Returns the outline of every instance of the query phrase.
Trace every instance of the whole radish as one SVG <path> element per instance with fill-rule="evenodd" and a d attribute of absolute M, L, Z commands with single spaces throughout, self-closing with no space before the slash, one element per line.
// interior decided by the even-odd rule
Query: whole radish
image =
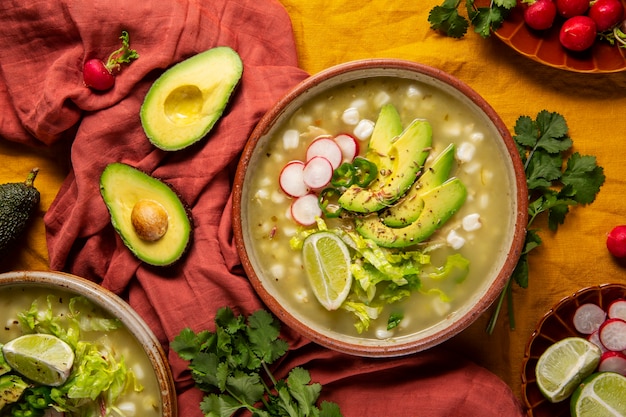
<path fill-rule="evenodd" d="M 621 0 L 594 0 L 591 5 L 588 12 L 588 16 L 596 22 L 597 32 L 604 32 L 612 29 L 620 23 L 622 22 L 624 13 L 624 7 Z"/>
<path fill-rule="evenodd" d="M 110 54 L 106 63 L 99 59 L 95 58 L 87 60 L 84 64 L 83 69 L 83 80 L 85 85 L 95 90 L 105 91 L 113 87 L 115 80 L 115 75 L 120 71 L 122 63 L 129 63 L 133 60 L 138 58 L 139 56 L 136 50 L 130 48 L 129 34 L 124 30 L 120 38 L 122 41 L 122 47 Z"/>
<path fill-rule="evenodd" d="M 551 27 L 555 19 L 557 12 L 556 6 L 552 0 L 534 0 L 527 5 L 529 6 L 524 9 L 524 20 L 527 25 L 533 29 L 538 30 L 544 30 Z"/>
<path fill-rule="evenodd" d="M 567 49 L 572 51 L 579 52 L 589 49 L 594 43 L 597 34 L 595 22 L 589 17 L 585 15 L 586 16 L 575 16 L 566 20 L 561 27 L 559 34 L 559 39 L 562 46 Z"/>
<path fill-rule="evenodd" d="M 589 8 L 590 4 L 590 0 L 555 0 L 556 4 L 557 11 L 560 16 L 567 18 L 585 14 Z"/>
<path fill-rule="evenodd" d="M 612 255 L 617 258 L 626 258 L 626 225 L 618 225 L 613 228 L 609 233 L 607 237 L 606 244 L 607 248 Z"/>

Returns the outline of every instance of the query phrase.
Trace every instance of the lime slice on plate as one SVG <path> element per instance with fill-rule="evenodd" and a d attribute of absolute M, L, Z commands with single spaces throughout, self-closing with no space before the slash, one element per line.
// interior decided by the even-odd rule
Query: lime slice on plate
<path fill-rule="evenodd" d="M 303 241 L 303 257 L 304 267 L 315 295 L 321 304 L 328 310 L 337 310 L 349 294 L 352 281 L 350 269 L 351 260 L 347 246 L 338 236 L 330 232 L 321 231 L 312 234 Z"/>
<path fill-rule="evenodd" d="M 581 337 L 569 337 L 552 344 L 540 357 L 536 366 L 536 378 L 538 387 L 544 396 L 551 402 L 555 403 L 567 399 L 576 389 L 583 380 L 594 372 L 599 362 L 601 355 L 600 349 L 594 344 Z"/>
<path fill-rule="evenodd" d="M 74 353 L 71 347 L 64 341 L 52 335 L 46 334 L 27 334 L 11 340 L 2 347 L 2 352 L 8 365 L 17 372 L 36 383 L 51 386 L 58 386 L 64 383 L 70 374 L 74 359 Z"/>
<path fill-rule="evenodd" d="M 602 372 L 593 374 L 585 380 L 574 393 L 571 399 L 571 413 L 573 417 L 622 417 L 626 416 L 626 382 L 626 378 L 618 373 L 608 372 Z"/>

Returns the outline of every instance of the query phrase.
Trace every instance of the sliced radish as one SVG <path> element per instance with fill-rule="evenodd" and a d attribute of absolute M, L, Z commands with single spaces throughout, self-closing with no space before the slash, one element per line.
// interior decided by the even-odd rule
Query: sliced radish
<path fill-rule="evenodd" d="M 599 336 L 599 331 L 594 331 L 594 332 L 590 334 L 587 338 L 587 340 L 599 347 L 602 352 L 604 352 L 608 351 L 606 347 L 601 343 Z"/>
<path fill-rule="evenodd" d="M 610 304 L 607 310 L 607 314 L 609 318 L 618 318 L 626 321 L 626 299 L 617 299 Z"/>
<path fill-rule="evenodd" d="M 359 153 L 360 148 L 357 140 L 352 136 L 348 134 L 338 134 L 334 139 L 334 140 L 342 151 L 343 158 L 342 162 L 352 162 Z"/>
<path fill-rule="evenodd" d="M 608 350 L 615 351 L 622 351 L 626 349 L 626 321 L 614 318 L 615 319 L 607 319 L 601 326 L 599 330 L 599 337 L 601 342 Z"/>
<path fill-rule="evenodd" d="M 603 372 L 615 372 L 620 374 L 626 376 L 626 356 L 623 352 L 607 351 L 602 354 L 598 367 L 598 371 Z"/>
<path fill-rule="evenodd" d="M 573 321 L 574 326 L 578 332 L 588 335 L 599 329 L 606 318 L 606 313 L 602 308 L 595 304 L 591 303 L 587 303 L 579 306 L 574 314 Z"/>
<path fill-rule="evenodd" d="M 343 159 L 342 151 L 338 144 L 331 138 L 327 137 L 320 137 L 311 142 L 307 149 L 306 156 L 307 162 L 316 157 L 321 156 L 328 160 L 331 164 L 334 171 L 341 163 Z"/>
<path fill-rule="evenodd" d="M 293 200 L 290 209 L 291 218 L 298 223 L 304 226 L 309 226 L 315 224 L 316 221 L 316 217 L 321 217 L 322 211 L 318 203 L 318 198 L 315 194 L 311 193 Z"/>
<path fill-rule="evenodd" d="M 315 156 L 307 161 L 304 166 L 302 174 L 304 183 L 312 189 L 319 189 L 324 187 L 330 183 L 334 169 L 330 161 L 324 157 L 320 156 Z"/>
<path fill-rule="evenodd" d="M 279 183 L 282 190 L 284 192 L 290 196 L 295 197 L 300 197 L 307 194 L 310 191 L 308 186 L 305 183 L 303 173 L 305 165 L 302 161 L 291 161 L 284 166 L 280 173 L 279 179 Z"/>

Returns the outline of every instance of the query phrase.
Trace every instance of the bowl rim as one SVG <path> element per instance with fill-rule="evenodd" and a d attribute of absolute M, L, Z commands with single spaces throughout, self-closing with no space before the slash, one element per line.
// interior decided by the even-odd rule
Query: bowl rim
<path fill-rule="evenodd" d="M 623 291 L 626 295 L 626 283 L 607 282 L 601 284 L 585 286 L 563 297 L 558 301 L 554 303 L 552 307 L 541 316 L 537 323 L 526 344 L 520 369 L 521 387 L 521 394 L 523 405 L 526 410 L 529 417 L 533 417 L 535 408 L 539 405 L 547 403 L 547 399 L 543 402 L 536 404 L 532 404 L 528 396 L 528 391 L 529 385 L 534 383 L 533 379 L 528 379 L 527 372 L 527 368 L 530 364 L 532 349 L 534 343 L 542 333 L 543 326 L 551 317 L 570 303 L 575 302 L 591 293 L 598 293 L 599 299 L 606 298 L 606 291 Z M 534 368 L 532 368 L 532 375 L 534 375 Z"/>
<path fill-rule="evenodd" d="M 513 171 L 518 174 L 524 172 L 522 162 L 512 137 L 504 122 L 487 101 L 463 81 L 437 68 L 412 61 L 390 58 L 374 58 L 351 61 L 335 65 L 305 79 L 292 88 L 271 108 L 261 118 L 247 140 L 237 166 L 233 188 L 233 197 L 232 214 L 235 245 L 245 272 L 254 289 L 265 304 L 280 320 L 303 336 L 325 347 L 345 353 L 359 356 L 380 357 L 402 356 L 430 348 L 443 342 L 442 336 L 454 336 L 471 325 L 475 320 L 489 308 L 506 285 L 521 255 L 526 232 L 528 209 L 526 177 L 519 175 L 515 176 L 516 191 L 515 196 L 517 211 L 513 220 L 514 227 L 512 240 L 500 272 L 472 310 L 464 317 L 454 322 L 448 327 L 434 333 L 419 341 L 399 342 L 393 345 L 375 346 L 368 346 L 332 339 L 306 326 L 282 308 L 278 302 L 264 287 L 257 275 L 245 249 L 243 222 L 241 212 L 246 168 L 252 158 L 254 149 L 259 140 L 270 131 L 273 122 L 287 110 L 290 103 L 303 93 L 341 74 L 371 70 L 377 70 L 384 73 L 373 75 L 377 77 L 384 76 L 385 71 L 400 71 L 408 73 L 417 73 L 449 86 L 458 91 L 473 103 L 493 124 L 511 158 Z"/>
<path fill-rule="evenodd" d="M 150 328 L 134 309 L 116 294 L 92 281 L 69 273 L 57 271 L 13 271 L 0 274 L 0 292 L 3 287 L 16 286 L 56 287 L 69 292 L 84 296 L 106 311 L 111 315 L 118 318 L 141 345 L 153 366 L 161 394 L 162 412 L 162 417 L 177 417 L 178 413 L 177 400 L 177 395 L 174 381 L 167 357 L 160 343 Z"/>

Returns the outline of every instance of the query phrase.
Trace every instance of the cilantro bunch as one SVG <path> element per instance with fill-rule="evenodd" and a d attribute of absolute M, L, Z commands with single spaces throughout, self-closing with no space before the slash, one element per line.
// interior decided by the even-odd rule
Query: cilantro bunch
<path fill-rule="evenodd" d="M 245 408 L 256 417 L 342 417 L 337 404 L 329 402 L 322 402 L 319 409 L 316 404 L 321 391 L 321 384 L 311 383 L 310 372 L 297 366 L 290 371 L 286 380 L 276 380 L 268 366 L 287 353 L 288 344 L 279 337 L 279 325 L 266 310 L 259 310 L 250 315 L 246 321 L 244 316 L 236 316 L 228 306 L 218 310 L 215 320 L 216 330 L 212 332 L 207 330 L 195 333 L 189 328 L 183 329 L 170 345 L 182 359 L 190 361 L 189 367 L 197 387 L 206 393 L 199 407 L 206 417 L 228 417 Z"/>
<path fill-rule="evenodd" d="M 527 116 L 519 117 L 514 128 L 514 139 L 525 169 L 529 201 L 527 229 L 523 251 L 510 280 L 500 296 L 493 315 L 488 325 L 487 332 L 492 333 L 505 297 L 508 301 L 510 329 L 515 327 L 511 281 L 527 289 L 529 277 L 528 254 L 543 243 L 536 229 L 531 228 L 534 222 L 542 213 L 547 213 L 547 222 L 549 230 L 556 231 L 559 225 L 563 224 L 571 206 L 592 204 L 605 180 L 603 168 L 597 165 L 595 156 L 584 156 L 572 151 L 573 141 L 569 136 L 567 123 L 563 116 L 557 113 L 544 110 L 539 112 L 535 120 Z"/>
<path fill-rule="evenodd" d="M 462 2 L 461 0 L 444 0 L 442 4 L 431 9 L 428 19 L 432 29 L 440 31 L 446 35 L 455 38 L 461 38 L 466 34 L 470 24 L 474 27 L 474 31 L 484 38 L 489 37 L 492 31 L 497 30 L 501 25 L 509 11 L 517 5 L 517 0 L 488 0 L 489 6 L 483 7 L 477 7 L 474 0 L 465 0 L 464 4 L 467 17 L 458 12 Z"/>

